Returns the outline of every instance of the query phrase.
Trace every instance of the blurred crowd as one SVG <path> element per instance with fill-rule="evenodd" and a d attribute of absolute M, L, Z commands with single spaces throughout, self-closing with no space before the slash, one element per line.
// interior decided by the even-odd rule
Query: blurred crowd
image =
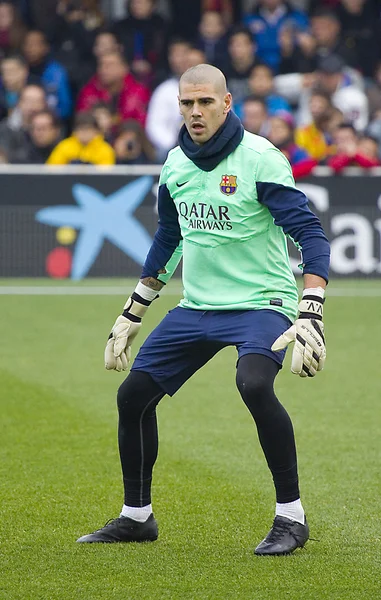
<path fill-rule="evenodd" d="M 366 168 L 380 165 L 381 135 L 381 0 L 331 0 L 288 2 L 274 0 L 126 0 L 125 17 L 118 20 L 107 17 L 99 0 L 0 0 L 0 162 L 18 164 L 150 164 L 163 162 L 169 150 L 175 146 L 181 122 L 177 103 L 178 81 L 183 72 L 190 67 L 205 62 L 215 65 L 225 73 L 234 104 L 234 110 L 249 131 L 266 137 L 289 158 L 296 178 L 307 175 L 318 164 L 328 165 L 338 173 L 351 164 Z"/>

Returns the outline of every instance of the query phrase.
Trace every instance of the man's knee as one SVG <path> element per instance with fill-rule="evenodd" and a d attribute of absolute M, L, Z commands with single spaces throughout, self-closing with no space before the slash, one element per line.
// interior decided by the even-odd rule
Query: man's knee
<path fill-rule="evenodd" d="M 121 418 L 140 418 L 152 403 L 152 410 L 154 410 L 156 405 L 164 394 L 159 385 L 155 383 L 151 376 L 147 373 L 139 371 L 130 371 L 129 375 L 120 386 L 117 393 L 117 402 L 119 414 Z"/>
<path fill-rule="evenodd" d="M 236 383 L 239 391 L 246 404 L 259 403 L 263 400 L 268 400 L 274 394 L 273 389 L 274 379 L 280 367 L 271 359 L 265 356 L 255 354 L 243 356 L 239 361 L 237 370 Z"/>

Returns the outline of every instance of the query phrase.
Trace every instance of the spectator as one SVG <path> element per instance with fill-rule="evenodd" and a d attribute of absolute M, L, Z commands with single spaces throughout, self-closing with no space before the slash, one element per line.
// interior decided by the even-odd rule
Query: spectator
<path fill-rule="evenodd" d="M 317 59 L 322 59 L 332 55 L 340 56 L 345 64 L 354 65 L 356 58 L 354 49 L 346 45 L 341 38 L 341 26 L 337 13 L 329 9 L 323 7 L 316 10 L 311 17 L 311 31 L 316 41 L 316 53 Z"/>
<path fill-rule="evenodd" d="M 31 30 L 26 35 L 23 44 L 23 54 L 29 66 L 30 74 L 40 78 L 47 92 L 48 103 L 51 109 L 55 111 L 58 117 L 62 119 L 68 119 L 71 113 L 72 107 L 72 103 L 71 92 L 67 73 L 64 67 L 59 63 L 51 58 L 50 53 L 50 47 L 45 34 L 41 31 L 35 30 Z"/>
<path fill-rule="evenodd" d="M 129 13 L 128 17 L 115 23 L 113 30 L 121 43 L 126 57 L 132 71 L 139 81 L 143 83 L 148 87 L 152 87 L 155 74 L 160 67 L 163 67 L 166 51 L 166 46 L 168 34 L 167 30 L 167 26 L 164 20 L 160 15 L 156 13 L 156 0 L 128 0 L 128 9 Z"/>
<path fill-rule="evenodd" d="M 149 141 L 142 126 L 134 120 L 128 120 L 120 125 L 114 144 L 117 164 L 131 165 L 134 164 L 151 164 L 155 162 L 155 151 L 152 145 Z"/>
<path fill-rule="evenodd" d="M 241 26 L 237 26 L 231 31 L 228 42 L 228 60 L 226 65 L 220 65 L 226 77 L 229 91 L 232 94 L 235 104 L 239 104 L 250 92 L 248 83 L 248 79 L 253 67 L 260 63 L 256 57 L 256 45 L 249 30 Z"/>
<path fill-rule="evenodd" d="M 18 55 L 13 55 L 2 60 L 0 67 L 1 76 L 0 99 L 0 110 L 1 118 L 8 115 L 9 113 L 17 104 L 22 90 L 28 81 L 29 75 L 29 69 L 23 57 Z"/>
<path fill-rule="evenodd" d="M 369 106 L 369 112 L 372 118 L 373 118 L 376 112 L 381 110 L 381 61 L 379 61 L 376 66 L 375 71 L 374 69 L 373 79 L 368 88 L 366 92 L 368 100 Z"/>
<path fill-rule="evenodd" d="M 75 116 L 73 132 L 71 136 L 61 141 L 53 150 L 46 163 L 52 165 L 82 164 L 105 165 L 111 165 L 115 164 L 115 154 L 113 149 L 104 139 L 99 129 L 95 118 L 89 113 L 82 113 Z"/>
<path fill-rule="evenodd" d="M 231 25 L 235 16 L 240 16 L 240 4 L 239 0 L 202 0 L 202 16 L 207 12 L 214 12 L 221 15 L 224 25 L 227 26 Z"/>
<path fill-rule="evenodd" d="M 358 166 L 364 168 L 370 168 L 381 164 L 378 158 L 369 158 L 369 156 L 364 153 L 364 145 L 360 151 L 358 133 L 351 123 L 344 123 L 339 126 L 334 134 L 334 139 L 337 150 L 335 155 L 328 160 L 328 165 L 334 170 L 336 174 L 340 173 L 344 168 L 351 166 Z"/>
<path fill-rule="evenodd" d="M 293 23 L 289 22 L 283 26 L 279 33 L 280 61 L 278 70 L 279 74 L 299 72 L 302 73 L 309 73 L 314 71 L 316 67 L 316 41 L 309 31 L 301 30 Z"/>
<path fill-rule="evenodd" d="M 340 57 L 335 55 L 330 55 L 320 61 L 318 68 L 318 82 L 322 88 L 331 95 L 333 104 L 342 112 L 346 120 L 352 123 L 358 131 L 363 131 L 367 125 L 368 121 L 368 103 L 366 95 L 348 80 L 344 70 L 345 65 Z"/>
<path fill-rule="evenodd" d="M 178 87 L 179 79 L 188 67 L 189 63 L 188 55 L 191 49 L 190 43 L 184 40 L 178 38 L 171 41 L 168 52 L 168 58 L 171 76 L 157 87 L 152 96 L 148 109 L 146 130 L 149 139 L 156 149 L 158 160 L 165 160 L 168 151 L 176 145 L 181 122 L 178 103 Z"/>
<path fill-rule="evenodd" d="M 29 142 L 26 148 L 26 153 L 23 162 L 29 164 L 44 164 L 61 138 L 61 126 L 60 122 L 54 113 L 49 110 L 44 110 L 33 115 L 31 119 L 29 130 Z"/>
<path fill-rule="evenodd" d="M 19 52 L 26 31 L 26 29 L 13 2 L 4 0 L 0 0 L 0 58 L 12 52 Z"/>
<path fill-rule="evenodd" d="M 357 147 L 358 154 L 370 159 L 370 160 L 375 162 L 375 166 L 381 166 L 380 158 L 380 154 L 379 149 L 378 140 L 372 136 L 368 135 L 363 135 L 359 140 Z"/>
<path fill-rule="evenodd" d="M 312 92 L 309 102 L 309 106 L 312 119 L 311 123 L 302 127 L 297 128 L 295 132 L 295 141 L 297 145 L 303 149 L 313 158 L 319 162 L 323 161 L 334 152 L 333 139 L 330 131 L 334 107 L 331 102 L 330 95 L 323 91 L 316 90 Z"/>
<path fill-rule="evenodd" d="M 252 133 L 266 137 L 268 136 L 269 128 L 269 116 L 266 103 L 263 98 L 252 95 L 245 98 L 242 105 L 242 122 L 246 130 Z"/>
<path fill-rule="evenodd" d="M 95 117 L 98 127 L 102 134 L 104 138 L 108 143 L 112 144 L 114 136 L 114 130 L 116 125 L 114 116 L 111 107 L 107 103 L 101 102 L 94 105 L 91 110 L 91 114 Z"/>
<path fill-rule="evenodd" d="M 98 0 L 60 0 L 57 4 L 55 19 L 49 28 L 55 56 L 65 67 L 68 73 L 71 86 L 75 95 L 95 71 L 95 66 L 92 51 L 96 36 L 104 25 L 104 17 L 100 9 Z"/>
<path fill-rule="evenodd" d="M 307 30 L 308 24 L 308 18 L 303 12 L 293 9 L 288 3 L 281 0 L 259 0 L 254 12 L 246 16 L 244 20 L 245 25 L 249 28 L 256 41 L 258 58 L 270 66 L 276 74 L 278 71 L 281 59 L 280 37 L 280 33 L 284 26 L 292 27 L 294 31 L 301 32 Z"/>
<path fill-rule="evenodd" d="M 316 165 L 318 163 L 310 157 L 305 150 L 297 146 L 294 139 L 294 121 L 292 115 L 286 111 L 280 111 L 275 115 L 270 118 L 270 126 L 268 135 L 268 139 L 285 155 L 291 164 L 293 175 L 295 179 L 308 175 Z"/>
<path fill-rule="evenodd" d="M 366 77 L 372 77 L 381 53 L 380 36 L 380 7 L 376 8 L 375 3 L 364 0 L 342 0 L 337 10 L 339 20 L 341 24 L 341 38 L 344 46 L 351 49 L 353 53 L 353 61 L 350 60 L 351 57 L 347 57 L 347 64 L 357 69 Z"/>
<path fill-rule="evenodd" d="M 205 64 L 206 62 L 206 58 L 205 54 L 203 50 L 194 46 L 191 46 L 188 52 L 187 57 L 188 68 L 199 65 L 200 64 Z"/>
<path fill-rule="evenodd" d="M 26 151 L 29 141 L 29 129 L 33 115 L 47 108 L 47 103 L 45 91 L 41 86 L 35 84 L 31 84 L 25 86 L 21 92 L 18 104 L 12 113 L 7 119 L 0 123 L 0 145 L 5 151 L 11 163 L 23 163 L 26 159 Z"/>
<path fill-rule="evenodd" d="M 274 93 L 274 77 L 271 68 L 265 64 L 253 66 L 248 79 L 249 93 L 254 94 L 259 97 L 263 98 L 266 103 L 267 109 L 270 116 L 275 114 L 280 110 L 292 112 L 291 108 L 287 100 L 278 94 Z M 242 103 L 234 103 L 234 109 L 238 116 L 240 117 L 242 113 Z"/>
<path fill-rule="evenodd" d="M 227 29 L 222 16 L 220 12 L 210 10 L 203 13 L 199 27 L 199 34 L 197 40 L 197 46 L 204 51 L 207 63 L 212 64 L 218 67 L 226 63 L 227 59 Z"/>
<path fill-rule="evenodd" d="M 130 72 L 128 64 L 121 54 L 117 52 L 113 52 L 99 57 L 96 73 L 85 86 L 81 89 L 77 102 L 77 110 L 82 112 L 91 110 L 94 105 L 100 102 L 105 102 L 112 108 L 114 116 L 120 120 L 135 119 L 144 126 L 146 115 L 148 102 L 150 93 L 148 89 L 136 80 Z"/>
<path fill-rule="evenodd" d="M 299 127 L 311 123 L 311 116 L 309 108 L 309 99 L 313 88 L 318 86 L 330 95 L 333 105 L 343 113 L 346 120 L 352 122 L 359 131 L 364 130 L 368 122 L 368 103 L 365 93 L 355 85 L 341 58 L 336 55 L 330 55 L 319 61 L 317 74 L 295 74 L 278 75 L 275 79 L 275 90 L 293 104 L 298 104 L 297 115 L 297 120 Z"/>

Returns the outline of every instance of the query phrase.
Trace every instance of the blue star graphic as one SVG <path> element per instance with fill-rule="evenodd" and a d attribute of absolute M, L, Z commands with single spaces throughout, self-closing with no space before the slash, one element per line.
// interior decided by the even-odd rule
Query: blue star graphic
<path fill-rule="evenodd" d="M 42 223 L 56 227 L 67 226 L 80 230 L 74 253 L 71 278 L 77 280 L 85 277 L 96 259 L 106 238 L 138 263 L 143 264 L 152 243 L 152 239 L 144 227 L 133 215 L 136 208 L 141 204 L 152 185 L 154 179 L 148 175 L 137 179 L 107 197 L 92 187 L 81 184 L 75 184 L 72 190 L 73 196 L 79 206 L 62 206 L 50 207 L 39 210 L 36 214 L 36 220 Z"/>

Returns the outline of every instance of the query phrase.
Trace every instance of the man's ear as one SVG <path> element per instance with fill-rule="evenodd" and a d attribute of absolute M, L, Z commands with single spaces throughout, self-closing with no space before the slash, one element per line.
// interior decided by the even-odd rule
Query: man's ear
<path fill-rule="evenodd" d="M 232 95 L 229 93 L 227 93 L 224 98 L 225 106 L 224 111 L 223 109 L 224 114 L 226 114 L 231 110 L 232 104 Z"/>

